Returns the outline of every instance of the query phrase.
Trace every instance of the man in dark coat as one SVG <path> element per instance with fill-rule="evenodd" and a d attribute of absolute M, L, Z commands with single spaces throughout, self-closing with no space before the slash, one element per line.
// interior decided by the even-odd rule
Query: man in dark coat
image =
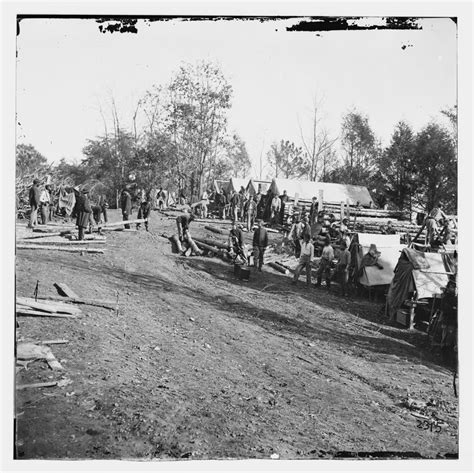
<path fill-rule="evenodd" d="M 38 209 L 40 205 L 40 190 L 39 186 L 40 182 L 39 179 L 34 179 L 33 184 L 29 191 L 29 202 L 31 209 L 29 227 L 34 227 L 38 225 Z"/>
<path fill-rule="evenodd" d="M 285 224 L 284 220 L 285 208 L 287 201 L 288 203 L 289 197 L 286 190 L 284 190 L 282 195 L 280 197 L 281 202 L 280 209 L 280 222 L 281 224 Z"/>
<path fill-rule="evenodd" d="M 77 217 L 76 221 L 76 225 L 78 228 L 78 239 L 83 241 L 84 237 L 84 230 L 89 226 L 92 209 L 89 200 L 88 196 L 89 192 L 88 189 L 83 189 L 82 194 L 78 193 L 76 200 L 76 205 L 75 210 Z"/>
<path fill-rule="evenodd" d="M 131 196 L 127 188 L 125 188 L 122 193 L 121 200 L 121 207 L 123 219 L 125 221 L 129 220 L 129 216 L 131 215 L 131 211 L 132 205 Z M 129 224 L 125 224 L 125 229 L 130 229 L 130 225 Z"/>
<path fill-rule="evenodd" d="M 243 261 L 245 265 L 247 262 L 247 257 L 245 253 L 243 239 L 243 234 L 242 230 L 238 227 L 236 222 L 232 222 L 231 229 L 229 233 L 229 248 L 233 250 L 235 256 L 233 259 L 233 263 L 239 256 Z"/>
<path fill-rule="evenodd" d="M 254 266 L 259 269 L 257 270 L 262 272 L 262 268 L 264 261 L 264 255 L 266 248 L 268 245 L 268 234 L 263 224 L 263 220 L 259 220 L 259 227 L 255 231 L 253 237 L 253 248 Z"/>
<path fill-rule="evenodd" d="M 151 194 L 147 192 L 145 199 L 140 205 L 137 218 L 140 219 L 147 219 L 145 222 L 145 230 L 149 232 L 149 217 L 151 210 L 152 206 L 151 201 Z M 136 225 L 136 229 L 139 230 L 142 224 L 138 223 Z"/>

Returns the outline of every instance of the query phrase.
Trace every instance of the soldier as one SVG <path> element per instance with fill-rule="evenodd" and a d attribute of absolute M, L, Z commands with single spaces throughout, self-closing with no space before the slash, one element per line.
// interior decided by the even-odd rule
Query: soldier
<path fill-rule="evenodd" d="M 264 262 L 264 255 L 266 248 L 268 245 L 268 235 L 266 230 L 263 224 L 263 220 L 260 219 L 258 222 L 259 226 L 255 231 L 253 237 L 253 247 L 254 265 L 261 273 Z"/>
<path fill-rule="evenodd" d="M 130 192 L 128 187 L 127 187 L 122 191 L 121 202 L 121 207 L 123 219 L 125 221 L 129 220 L 129 216 L 131 215 L 131 211 L 132 205 Z M 130 225 L 129 224 L 125 224 L 125 229 L 130 229 Z"/>

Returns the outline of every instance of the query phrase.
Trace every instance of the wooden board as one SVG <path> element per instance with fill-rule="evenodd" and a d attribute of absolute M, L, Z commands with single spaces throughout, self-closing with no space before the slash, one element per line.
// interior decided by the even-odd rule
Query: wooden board
<path fill-rule="evenodd" d="M 53 283 L 56 288 L 59 294 L 67 297 L 72 298 L 79 299 L 79 297 L 67 284 L 63 283 Z"/>
<path fill-rule="evenodd" d="M 24 244 L 20 244 L 15 247 L 21 250 L 48 250 L 63 251 L 81 253 L 95 253 L 102 254 L 106 251 L 103 249 L 83 247 L 66 247 L 50 245 L 42 245 Z"/>
<path fill-rule="evenodd" d="M 41 316 L 45 317 L 66 318 L 76 318 L 76 316 L 72 315 L 55 313 L 51 313 L 39 311 L 37 311 L 30 309 L 18 308 L 17 306 L 16 313 L 19 316 Z"/>
<path fill-rule="evenodd" d="M 60 312 L 58 313 L 79 314 L 82 312 L 79 308 L 72 306 L 68 304 L 59 302 L 51 303 L 36 301 L 32 298 L 22 297 L 17 296 L 16 300 L 17 304 L 35 309 L 53 313 Z"/>

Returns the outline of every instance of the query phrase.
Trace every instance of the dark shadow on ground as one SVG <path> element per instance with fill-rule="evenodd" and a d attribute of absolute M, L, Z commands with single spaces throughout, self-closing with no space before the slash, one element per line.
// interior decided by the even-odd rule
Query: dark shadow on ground
<path fill-rule="evenodd" d="M 231 296 L 227 299 L 223 294 L 213 294 L 209 290 L 192 288 L 172 282 L 158 272 L 147 272 L 129 271 L 111 265 L 100 259 L 83 259 L 70 257 L 76 267 L 98 273 L 106 277 L 117 278 L 139 286 L 147 290 L 156 297 L 168 293 L 184 296 L 212 306 L 219 310 L 226 310 L 230 317 L 236 317 L 248 323 L 253 323 L 276 335 L 290 335 L 294 334 L 312 341 L 318 340 L 337 343 L 341 346 L 355 347 L 381 355 L 396 355 L 417 364 L 421 364 L 438 371 L 447 372 L 447 367 L 434 358 L 421 343 L 421 339 L 410 334 L 397 333 L 397 338 L 392 331 L 387 331 L 386 337 L 374 336 L 342 332 L 336 329 L 323 327 L 317 320 L 312 323 L 292 318 L 286 315 Z M 238 295 L 238 287 L 250 287 L 258 292 L 266 287 L 275 292 L 291 291 L 311 303 L 333 310 L 341 310 L 359 318 L 373 322 L 373 316 L 364 317 L 365 311 L 370 310 L 379 311 L 379 306 L 366 302 L 355 301 L 353 307 L 342 306 L 343 299 L 329 293 L 324 289 L 307 288 L 303 282 L 295 288 L 289 284 L 291 280 L 288 276 L 273 273 L 266 269 L 261 273 L 252 272 L 250 281 L 246 282 L 240 280 L 233 275 L 233 266 L 218 259 L 202 257 L 187 258 L 170 255 L 169 260 L 171 265 L 179 262 L 199 271 L 204 271 L 218 279 L 234 285 Z M 55 263 L 55 258 L 47 253 L 37 252 L 34 258 Z"/>

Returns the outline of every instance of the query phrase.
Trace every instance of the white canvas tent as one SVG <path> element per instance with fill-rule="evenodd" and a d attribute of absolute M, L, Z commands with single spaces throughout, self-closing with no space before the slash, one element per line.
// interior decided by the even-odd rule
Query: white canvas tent
<path fill-rule="evenodd" d="M 349 205 L 356 205 L 358 201 L 360 205 L 368 207 L 374 203 L 367 188 L 362 186 L 306 181 L 273 178 L 270 188 L 273 194 L 281 195 L 285 189 L 289 197 L 294 199 L 297 195 L 299 199 L 310 200 L 314 197 L 318 197 L 319 191 L 323 190 L 323 201 L 329 203 L 337 203 L 349 201 Z"/>
<path fill-rule="evenodd" d="M 371 244 L 375 244 L 380 252 L 379 262 L 383 267 L 383 269 L 373 266 L 364 268 L 359 280 L 360 284 L 369 287 L 380 285 L 390 285 L 394 275 L 394 270 L 399 259 L 401 251 L 406 246 L 400 244 L 400 235 L 386 235 L 362 233 L 358 233 L 359 251 L 359 255 L 364 256 L 368 251 Z"/>
<path fill-rule="evenodd" d="M 229 192 L 231 191 L 238 192 L 240 191 L 241 187 L 246 188 L 248 183 L 248 179 L 238 178 L 231 178 L 228 185 L 227 186 L 226 191 Z"/>
<path fill-rule="evenodd" d="M 258 191 L 259 187 L 261 188 L 261 193 L 264 194 L 266 193 L 271 184 L 271 181 L 267 181 L 254 179 L 250 179 L 247 185 L 246 191 L 247 190 L 251 196 L 255 195 Z"/>

